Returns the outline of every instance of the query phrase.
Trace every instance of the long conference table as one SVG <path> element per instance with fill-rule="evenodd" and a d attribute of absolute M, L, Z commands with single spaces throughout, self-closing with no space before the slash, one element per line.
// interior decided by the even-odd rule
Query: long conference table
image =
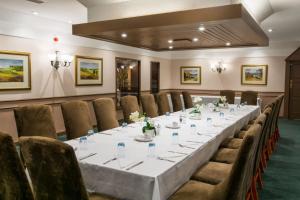
<path fill-rule="evenodd" d="M 155 123 L 161 125 L 160 134 L 152 139 L 155 144 L 155 157 L 149 155 L 149 143 L 135 141 L 135 137 L 142 135 L 141 123 L 135 123 L 131 124 L 126 127 L 120 127 L 102 132 L 89 136 L 84 144 L 77 139 L 66 141 L 77 151 L 75 151 L 86 187 L 88 191 L 110 195 L 121 199 L 144 200 L 166 200 L 181 186 L 190 179 L 192 175 L 197 169 L 208 161 L 217 150 L 222 141 L 227 137 L 231 137 L 245 125 L 260 114 L 260 110 L 259 106 L 243 106 L 239 108 L 234 105 L 230 105 L 230 109 L 221 109 L 225 116 L 221 116 L 218 112 L 214 112 L 209 108 L 203 109 L 201 120 L 190 119 L 188 114 L 191 110 L 173 113 L 169 116 L 160 116 L 153 119 Z M 118 152 L 117 144 L 121 142 L 125 143 L 124 157 L 115 159 Z M 177 121 L 181 128 L 175 129 L 166 127 L 172 123 Z M 180 116 L 186 116 L 186 119 L 181 124 L 179 121 Z M 178 133 L 178 139 L 174 139 L 173 133 Z M 196 125 L 196 128 L 191 126 L 191 124 Z M 212 119 L 207 122 L 207 118 Z"/>

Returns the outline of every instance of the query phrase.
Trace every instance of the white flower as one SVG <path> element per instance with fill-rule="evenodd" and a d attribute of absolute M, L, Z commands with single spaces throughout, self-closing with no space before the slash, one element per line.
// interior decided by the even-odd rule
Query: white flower
<path fill-rule="evenodd" d="M 130 120 L 134 122 L 137 122 L 145 120 L 144 119 L 144 117 L 140 117 L 140 113 L 138 111 L 134 111 L 136 112 L 131 113 L 129 117 Z"/>
<path fill-rule="evenodd" d="M 222 96 L 221 95 L 220 100 L 222 103 L 226 103 L 227 99 L 226 100 L 226 96 Z"/>
<path fill-rule="evenodd" d="M 203 99 L 199 96 L 195 96 L 197 97 L 194 97 L 194 100 L 195 104 L 202 104 Z"/>

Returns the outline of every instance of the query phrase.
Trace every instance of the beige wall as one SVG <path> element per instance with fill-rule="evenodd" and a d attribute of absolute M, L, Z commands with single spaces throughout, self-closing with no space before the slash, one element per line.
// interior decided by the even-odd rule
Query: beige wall
<path fill-rule="evenodd" d="M 150 61 L 157 61 L 161 63 L 161 85 L 161 89 L 165 89 L 170 88 L 170 60 L 117 52 L 77 46 L 65 45 L 60 44 L 56 46 L 51 42 L 42 41 L 15 37 L 5 36 L 0 35 L 0 50 L 4 50 L 28 52 L 31 52 L 32 85 L 32 89 L 27 91 L 0 91 L 0 101 L 26 99 L 52 97 L 70 96 L 107 93 L 115 93 L 115 57 L 126 57 L 141 60 L 141 91 L 150 90 Z M 57 71 L 52 69 L 48 56 L 48 55 L 53 53 L 55 49 L 59 49 L 61 52 L 72 55 L 79 55 L 97 57 L 103 58 L 104 65 L 103 78 L 104 83 L 103 86 L 81 86 L 75 87 L 75 72 L 74 61 L 70 68 L 62 68 Z"/>
<path fill-rule="evenodd" d="M 228 59 L 223 61 L 226 67 L 226 71 L 219 74 L 210 70 L 210 66 L 217 63 L 219 60 L 209 59 L 194 59 L 172 60 L 172 89 L 191 89 L 210 90 L 214 90 L 229 89 L 241 91 L 246 90 L 254 90 L 262 92 L 284 92 L 285 70 L 285 57 L 270 57 L 250 58 L 246 57 L 244 58 L 240 58 Z M 268 64 L 268 82 L 267 86 L 249 86 L 241 85 L 241 64 Z M 180 66 L 202 66 L 202 85 L 180 85 Z"/>

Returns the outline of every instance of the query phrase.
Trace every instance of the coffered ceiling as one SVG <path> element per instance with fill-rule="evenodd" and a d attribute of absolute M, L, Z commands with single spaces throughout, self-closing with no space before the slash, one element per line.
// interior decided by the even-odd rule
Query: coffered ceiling
<path fill-rule="evenodd" d="M 95 39 L 108 41 L 126 45 L 158 51 L 192 49 L 231 47 L 254 46 L 268 46 L 268 38 L 263 31 L 241 4 L 235 4 L 224 6 L 214 7 L 183 11 L 159 14 L 136 17 L 87 23 L 75 25 L 73 25 L 73 34 L 76 35 Z"/>

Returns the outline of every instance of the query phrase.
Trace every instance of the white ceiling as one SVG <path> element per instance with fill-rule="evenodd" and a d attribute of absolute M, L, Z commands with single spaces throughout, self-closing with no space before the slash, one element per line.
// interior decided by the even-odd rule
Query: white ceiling
<path fill-rule="evenodd" d="M 104 20 L 149 14 L 191 9 L 196 8 L 216 6 L 237 3 L 242 3 L 256 19 L 269 36 L 271 44 L 275 42 L 277 44 L 286 43 L 288 47 L 294 44 L 293 48 L 299 44 L 300 40 L 300 28 L 299 24 L 300 18 L 300 0 L 44 0 L 48 3 L 37 4 L 23 0 L 0 0 L 0 34 L 24 36 L 23 32 L 26 32 L 26 37 L 34 36 L 36 38 L 46 37 L 41 33 L 33 31 L 38 30 L 48 34 L 51 29 L 51 35 L 58 35 L 62 34 L 66 39 L 70 38 L 70 44 L 74 41 L 74 44 L 92 46 L 98 48 L 104 48 L 103 43 L 106 49 L 124 49 L 128 52 L 128 48 L 109 43 L 104 43 L 89 39 L 78 37 L 71 36 L 71 25 L 67 22 L 78 23 L 84 23 L 88 21 L 88 16 L 90 19 L 100 19 Z M 185 55 L 201 55 L 196 52 L 206 52 L 210 54 L 211 50 L 196 50 L 198 51 L 172 52 L 177 57 Z M 270 48 L 275 49 L 280 48 L 281 44 Z M 238 51 L 238 49 L 226 49 L 225 51 Z M 143 50 L 132 49 L 132 52 L 140 52 Z M 249 52 L 255 50 L 247 47 L 243 52 L 247 49 Z M 274 29 L 272 33 L 266 31 L 270 28 Z M 33 11 L 39 12 L 37 16 L 32 14 Z M 223 52 L 223 50 L 217 49 L 213 52 Z M 9 31 L 4 27 L 10 27 Z M 22 26 L 22 32 L 19 31 Z M 278 52 L 276 55 L 282 53 Z"/>

